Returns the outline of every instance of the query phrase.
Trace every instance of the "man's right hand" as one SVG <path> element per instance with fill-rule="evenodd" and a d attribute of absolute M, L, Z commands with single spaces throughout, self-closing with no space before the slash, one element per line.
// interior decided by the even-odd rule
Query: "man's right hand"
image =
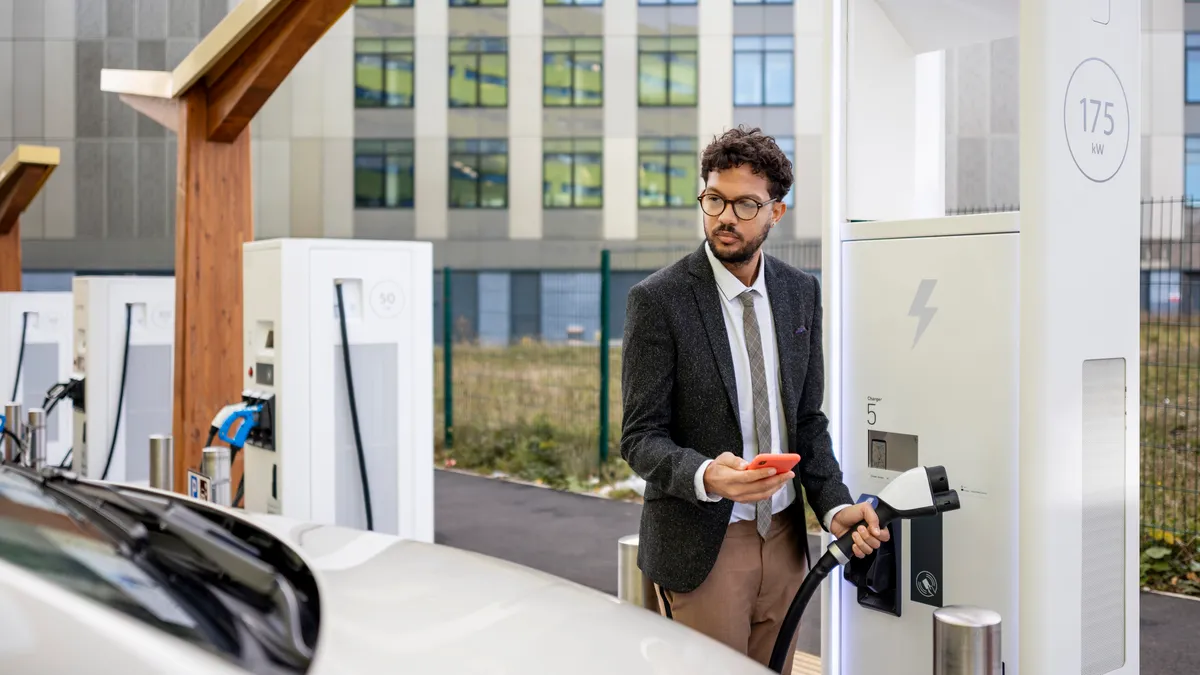
<path fill-rule="evenodd" d="M 753 503 L 770 497 L 795 476 L 794 472 L 790 471 L 776 475 L 773 467 L 746 471 L 747 461 L 728 452 L 718 456 L 705 470 L 703 479 L 706 492 L 741 503 Z"/>

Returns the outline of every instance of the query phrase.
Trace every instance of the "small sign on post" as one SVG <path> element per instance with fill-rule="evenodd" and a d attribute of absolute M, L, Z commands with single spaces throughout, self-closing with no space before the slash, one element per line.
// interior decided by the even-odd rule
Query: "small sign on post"
<path fill-rule="evenodd" d="M 188 493 L 190 497 L 203 501 L 212 501 L 211 480 L 210 478 L 202 474 L 189 469 L 188 472 Z"/>

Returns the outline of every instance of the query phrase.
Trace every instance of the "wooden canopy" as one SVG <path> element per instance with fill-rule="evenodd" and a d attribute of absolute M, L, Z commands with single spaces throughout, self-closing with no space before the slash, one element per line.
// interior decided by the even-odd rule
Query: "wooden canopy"
<path fill-rule="evenodd" d="M 0 292 L 18 291 L 22 290 L 22 257 L 19 218 L 37 196 L 48 179 L 60 162 L 60 148 L 25 145 L 19 145 L 0 165 Z"/>
<path fill-rule="evenodd" d="M 175 279 L 177 288 L 174 387 L 175 490 L 183 491 L 187 468 L 197 469 L 213 415 L 225 404 L 239 400 L 242 387 L 242 245 L 253 238 L 250 121 L 313 45 L 345 14 L 355 0 L 242 0 L 172 72 L 102 70 L 101 90 L 118 94 L 126 104 L 178 134 Z"/>

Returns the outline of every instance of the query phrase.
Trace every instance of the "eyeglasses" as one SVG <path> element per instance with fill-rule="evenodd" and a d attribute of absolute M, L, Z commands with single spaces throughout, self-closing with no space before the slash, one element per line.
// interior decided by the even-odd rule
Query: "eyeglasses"
<path fill-rule="evenodd" d="M 779 200 L 773 199 L 761 203 L 751 198 L 742 198 L 732 201 L 714 194 L 705 194 L 698 197 L 699 202 L 704 213 L 711 217 L 717 217 L 723 214 L 728 205 L 732 203 L 735 216 L 741 220 L 750 220 L 756 217 L 762 207 Z"/>

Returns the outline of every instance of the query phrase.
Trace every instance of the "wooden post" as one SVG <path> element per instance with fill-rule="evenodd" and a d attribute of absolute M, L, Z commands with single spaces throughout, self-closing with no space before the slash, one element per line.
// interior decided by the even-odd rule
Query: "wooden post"
<path fill-rule="evenodd" d="M 21 215 L 29 206 L 60 162 L 60 149 L 52 147 L 20 145 L 0 165 L 0 292 L 22 291 L 22 256 L 19 220 Z"/>
<path fill-rule="evenodd" d="M 187 469 L 198 467 L 213 415 L 223 406 L 239 400 L 243 384 L 242 245 L 253 239 L 250 122 L 299 61 L 351 6 L 354 0 L 244 0 L 171 72 L 102 70 L 101 90 L 119 94 L 123 102 L 177 134 L 178 146 L 175 277 L 177 290 L 174 378 L 175 491 L 183 491 Z M 242 471 L 238 465 L 232 478 L 236 483 Z"/>

